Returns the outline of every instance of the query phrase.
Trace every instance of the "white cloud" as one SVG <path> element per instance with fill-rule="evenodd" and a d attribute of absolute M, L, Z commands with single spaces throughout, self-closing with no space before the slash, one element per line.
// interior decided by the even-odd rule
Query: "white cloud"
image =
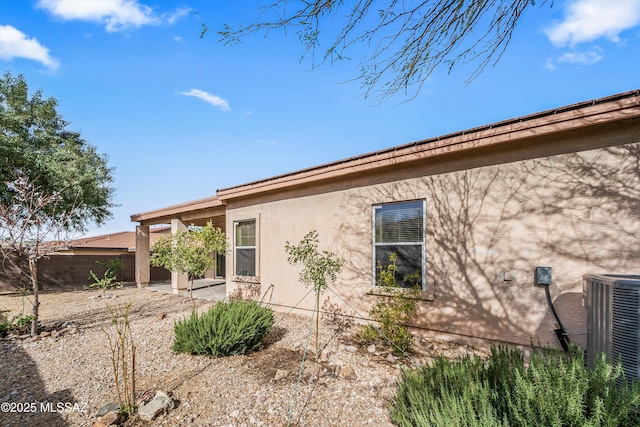
<path fill-rule="evenodd" d="M 231 111 L 228 101 L 216 95 L 213 95 L 205 91 L 198 89 L 191 89 L 188 91 L 182 91 L 178 93 L 185 96 L 190 96 L 198 98 L 214 106 L 219 108 L 223 111 Z"/>
<path fill-rule="evenodd" d="M 603 58 L 603 53 L 602 49 L 598 47 L 595 47 L 590 50 L 581 52 L 576 51 L 572 52 L 567 52 L 554 59 L 548 58 L 545 64 L 545 68 L 551 71 L 555 71 L 557 68 L 556 63 L 561 63 L 576 64 L 586 66 L 592 65 L 602 60 Z"/>
<path fill-rule="evenodd" d="M 186 16 L 191 12 L 191 9 L 187 8 L 179 8 L 174 12 L 170 13 L 166 13 L 162 15 L 162 20 L 166 22 L 170 25 L 174 25 L 177 21 Z"/>
<path fill-rule="evenodd" d="M 265 140 L 259 139 L 255 142 L 258 142 L 260 144 L 269 144 L 274 145 L 278 144 L 278 142 L 274 140 Z"/>
<path fill-rule="evenodd" d="M 151 7 L 141 4 L 136 0 L 39 0 L 38 7 L 43 8 L 55 16 L 65 20 L 76 20 L 96 22 L 105 24 L 106 32 L 116 32 L 148 25 L 158 25 L 164 23 L 172 24 L 188 13 L 189 9 L 181 8 L 170 14 L 156 15 Z"/>
<path fill-rule="evenodd" d="M 565 53 L 557 59 L 559 62 L 579 64 L 582 65 L 592 65 L 602 60 L 602 50 L 596 47 L 591 50 L 583 52 L 571 52 Z"/>
<path fill-rule="evenodd" d="M 34 38 L 30 38 L 26 35 L 14 27 L 9 25 L 0 25 L 0 59 L 7 60 L 11 60 L 14 58 L 24 58 L 37 61 L 51 69 L 56 69 L 59 65 L 59 61 L 49 55 L 49 50 L 43 46 Z"/>
<path fill-rule="evenodd" d="M 639 24 L 640 20 L 640 0 L 574 0 L 569 4 L 567 14 L 563 21 L 549 28 L 545 32 L 552 43 L 559 46 L 574 46 L 580 43 L 592 41 L 604 37 L 616 43 L 620 42 L 620 33 Z"/>

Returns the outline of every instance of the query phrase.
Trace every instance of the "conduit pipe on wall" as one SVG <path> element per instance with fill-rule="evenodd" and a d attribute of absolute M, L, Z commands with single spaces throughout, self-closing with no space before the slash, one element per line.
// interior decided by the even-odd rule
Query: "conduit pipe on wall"
<path fill-rule="evenodd" d="M 551 298 L 549 286 L 551 285 L 552 279 L 552 267 L 536 267 L 535 271 L 534 280 L 535 285 L 540 286 L 544 285 L 547 303 L 558 324 L 558 328 L 554 330 L 555 333 L 564 351 L 567 352 L 569 349 L 570 340 L 558 315 L 555 309 Z"/>

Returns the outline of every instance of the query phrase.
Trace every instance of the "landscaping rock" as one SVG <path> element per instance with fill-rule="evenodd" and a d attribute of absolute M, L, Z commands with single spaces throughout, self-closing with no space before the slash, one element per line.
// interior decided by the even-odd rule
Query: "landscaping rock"
<path fill-rule="evenodd" d="M 391 353 L 387 356 L 386 360 L 389 362 L 394 363 L 398 358 Z"/>
<path fill-rule="evenodd" d="M 342 368 L 341 372 L 341 376 L 346 379 L 350 380 L 354 380 L 358 378 L 355 371 L 351 365 L 352 364 L 347 364 Z"/>
<path fill-rule="evenodd" d="M 333 355 L 329 358 L 329 363 L 333 365 L 335 365 L 341 368 L 344 366 L 344 362 L 336 357 L 337 356 Z"/>
<path fill-rule="evenodd" d="M 98 410 L 95 415 L 96 418 L 99 418 L 105 415 L 110 412 L 117 411 L 119 410 L 119 404 L 114 402 L 110 402 L 105 405 Z"/>
<path fill-rule="evenodd" d="M 116 411 L 112 411 L 107 413 L 98 419 L 93 425 L 93 427 L 106 427 L 116 425 L 118 425 L 120 418 L 120 414 Z"/>
<path fill-rule="evenodd" d="M 162 320 L 166 318 L 166 314 L 162 313 L 160 313 L 156 315 L 157 320 Z"/>
<path fill-rule="evenodd" d="M 276 372 L 274 379 L 276 381 L 278 381 L 288 377 L 289 373 L 287 370 L 284 370 L 278 369 Z"/>
<path fill-rule="evenodd" d="M 358 352 L 357 351 L 357 347 L 353 346 L 346 346 L 345 349 L 345 351 L 352 353 Z"/>
<path fill-rule="evenodd" d="M 374 353 L 376 352 L 376 348 L 374 344 L 370 345 L 367 349 L 368 352 L 370 353 Z"/>
<path fill-rule="evenodd" d="M 151 401 L 155 395 L 155 393 L 153 389 L 148 389 L 146 390 L 140 394 L 136 400 L 136 406 L 139 407 Z"/>
<path fill-rule="evenodd" d="M 139 408 L 138 413 L 139 417 L 144 421 L 151 421 L 157 417 L 161 413 L 172 409 L 174 404 L 172 399 L 164 391 L 158 390 L 155 395 L 153 399 L 148 403 L 144 405 Z"/>

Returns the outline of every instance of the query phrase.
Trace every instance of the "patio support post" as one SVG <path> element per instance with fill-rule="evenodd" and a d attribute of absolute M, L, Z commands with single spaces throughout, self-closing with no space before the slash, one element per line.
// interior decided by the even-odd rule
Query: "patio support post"
<path fill-rule="evenodd" d="M 171 281 L 173 293 L 177 294 L 178 293 L 183 290 L 188 290 L 188 274 L 180 274 L 173 272 L 171 274 Z M 171 219 L 171 233 L 174 234 L 180 231 L 186 231 L 188 228 L 183 222 L 178 219 Z"/>
<path fill-rule="evenodd" d="M 149 226 L 139 225 L 136 228 L 136 241 L 135 264 L 135 276 L 137 285 L 139 288 L 148 286 L 150 281 L 150 265 L 149 261 L 150 255 L 150 243 Z"/>

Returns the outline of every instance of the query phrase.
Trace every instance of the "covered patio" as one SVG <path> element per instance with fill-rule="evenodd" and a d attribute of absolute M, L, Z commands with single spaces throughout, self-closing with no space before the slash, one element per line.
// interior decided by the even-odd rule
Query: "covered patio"
<path fill-rule="evenodd" d="M 139 223 L 136 228 L 135 277 L 138 287 L 154 286 L 158 291 L 170 291 L 175 294 L 188 293 L 188 278 L 186 274 L 171 273 L 171 282 L 162 284 L 150 284 L 150 277 L 151 268 L 150 263 L 150 232 L 152 228 L 170 225 L 172 233 L 187 230 L 190 225 L 201 226 L 211 221 L 213 226 L 221 229 L 226 233 L 226 205 L 214 195 L 213 197 L 202 199 L 147 212 L 131 215 L 131 221 Z M 218 295 L 223 289 L 226 295 L 225 276 L 225 265 L 224 258 L 226 254 L 212 254 L 217 257 L 217 270 L 207 272 L 203 281 L 197 281 L 199 293 L 204 294 L 208 291 L 200 290 L 205 288 Z M 196 288 L 194 286 L 194 298 Z"/>

